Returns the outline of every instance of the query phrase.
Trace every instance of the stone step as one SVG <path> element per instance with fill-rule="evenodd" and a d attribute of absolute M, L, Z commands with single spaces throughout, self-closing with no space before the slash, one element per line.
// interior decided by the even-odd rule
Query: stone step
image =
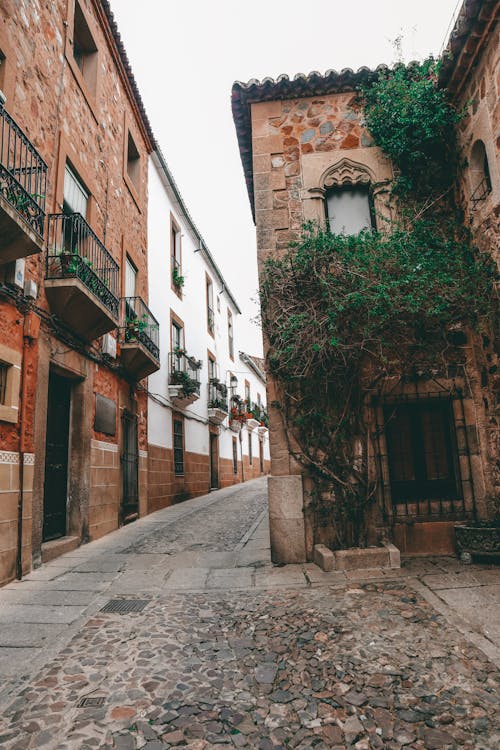
<path fill-rule="evenodd" d="M 41 553 L 42 563 L 46 563 L 68 552 L 75 550 L 79 545 L 80 541 L 77 536 L 65 536 L 60 538 L 43 543 L 41 549 Z"/>

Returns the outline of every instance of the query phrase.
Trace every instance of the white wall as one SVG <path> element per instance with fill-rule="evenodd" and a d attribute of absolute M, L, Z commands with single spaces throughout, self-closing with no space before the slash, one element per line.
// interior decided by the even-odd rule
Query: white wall
<path fill-rule="evenodd" d="M 208 456 L 209 450 L 208 409 L 208 349 L 215 356 L 219 369 L 219 379 L 229 385 L 229 372 L 235 374 L 238 379 L 237 393 L 244 398 L 244 379 L 251 383 L 251 398 L 255 402 L 259 391 L 264 406 L 266 402 L 265 385 L 240 357 L 239 351 L 244 348 L 238 338 L 238 311 L 204 253 L 199 250 L 200 242 L 182 211 L 161 167 L 151 157 L 149 167 L 148 249 L 149 306 L 160 324 L 160 353 L 161 369 L 149 377 L 148 434 L 149 444 L 172 448 L 172 410 L 168 395 L 168 356 L 170 349 L 170 310 L 184 322 L 185 347 L 189 355 L 202 360 L 200 398 L 184 410 L 176 409 L 185 416 L 185 450 Z M 181 229 L 182 251 L 182 273 L 184 280 L 181 300 L 171 287 L 170 233 L 171 229 L 171 213 Z M 213 282 L 215 324 L 213 337 L 208 333 L 206 307 L 206 273 Z M 226 419 L 220 428 L 219 453 L 222 458 L 232 459 L 232 433 Z M 234 340 L 234 362 L 229 355 L 227 316 L 228 308 L 232 311 Z M 254 456 L 258 457 L 258 430 L 252 436 Z M 265 458 L 269 459 L 268 436 L 265 436 Z M 248 452 L 246 435 L 243 440 L 244 453 Z"/>

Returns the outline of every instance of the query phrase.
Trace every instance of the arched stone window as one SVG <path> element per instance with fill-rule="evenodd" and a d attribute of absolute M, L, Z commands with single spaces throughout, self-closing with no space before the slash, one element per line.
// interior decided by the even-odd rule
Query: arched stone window
<path fill-rule="evenodd" d="M 331 231 L 336 234 L 354 235 L 365 229 L 376 228 L 372 192 L 373 176 L 368 168 L 345 157 L 339 162 L 328 169 L 323 176 L 321 186 L 324 192 L 326 218 Z"/>
<path fill-rule="evenodd" d="M 492 190 L 491 178 L 490 173 L 487 155 L 483 140 L 476 140 L 472 147 L 470 159 L 471 190 L 471 200 L 474 206 L 479 202 L 485 199 Z"/>

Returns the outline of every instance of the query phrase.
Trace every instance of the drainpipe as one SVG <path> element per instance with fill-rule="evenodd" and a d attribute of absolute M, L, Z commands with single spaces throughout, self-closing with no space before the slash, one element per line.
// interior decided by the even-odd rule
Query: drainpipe
<path fill-rule="evenodd" d="M 19 420 L 19 484 L 18 507 L 18 527 L 17 542 L 16 575 L 18 580 L 22 580 L 22 556 L 23 534 L 23 517 L 24 495 L 24 464 L 25 442 L 25 427 L 26 385 L 27 352 L 29 345 L 29 338 L 26 334 L 26 314 L 23 321 L 23 344 L 20 383 L 20 390 L 21 404 Z"/>
<path fill-rule="evenodd" d="M 243 448 L 243 442 L 242 435 L 243 427 L 242 427 L 239 432 L 240 451 L 241 455 L 241 471 L 242 483 L 245 481 L 244 476 L 244 469 Z"/>

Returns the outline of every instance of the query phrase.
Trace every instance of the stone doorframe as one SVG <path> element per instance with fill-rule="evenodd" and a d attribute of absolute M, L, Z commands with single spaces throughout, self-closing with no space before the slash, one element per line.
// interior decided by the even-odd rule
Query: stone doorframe
<path fill-rule="evenodd" d="M 64 345 L 59 341 L 46 333 L 40 335 L 35 408 L 34 440 L 35 450 L 35 463 L 33 487 L 33 517 L 32 546 L 33 566 L 41 565 L 45 463 L 49 373 L 51 369 L 58 374 L 73 381 L 70 413 L 68 477 L 67 535 L 79 537 L 81 543 L 88 541 L 88 527 L 90 472 L 90 458 L 93 410 L 92 405 L 93 381 L 91 374 L 91 362 L 73 350 L 66 351 Z"/>

